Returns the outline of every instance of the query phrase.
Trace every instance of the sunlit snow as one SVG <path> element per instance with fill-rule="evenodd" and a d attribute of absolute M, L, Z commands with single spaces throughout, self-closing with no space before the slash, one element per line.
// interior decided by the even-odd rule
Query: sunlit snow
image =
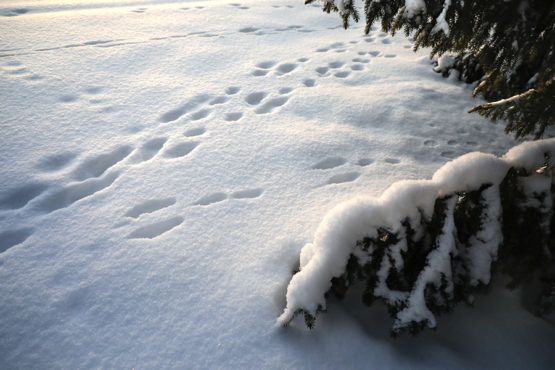
<path fill-rule="evenodd" d="M 500 289 L 476 299 L 475 308 L 461 307 L 438 321 L 439 331 L 395 340 L 389 337 L 390 320 L 383 307 L 363 308 L 355 293 L 344 302 L 331 302 L 314 330 L 308 331 L 300 321 L 284 329 L 274 323 L 285 307 L 286 287 L 297 265 L 302 246 L 311 241 L 320 221 L 334 206 L 360 195 L 377 196 L 397 180 L 428 179 L 446 162 L 468 152 L 479 151 L 500 156 L 517 143 L 503 132 L 504 122 L 494 124 L 466 111 L 473 106 L 472 87 L 435 73 L 425 50 L 413 54 L 410 41 L 401 35 L 391 36 L 374 27 L 366 37 L 360 24 L 345 32 L 337 15 L 325 15 L 318 4 L 304 6 L 302 0 L 243 1 L 110 0 L 10 0 L 0 2 L 0 304 L 0 369 L 101 368 L 276 368 L 422 368 L 548 368 L 555 360 L 553 324 L 535 317 L 521 307 L 519 293 Z"/>

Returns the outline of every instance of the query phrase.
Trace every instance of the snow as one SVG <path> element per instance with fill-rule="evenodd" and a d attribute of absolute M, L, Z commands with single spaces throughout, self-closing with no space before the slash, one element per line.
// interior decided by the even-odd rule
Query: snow
<path fill-rule="evenodd" d="M 442 11 L 436 20 L 436 24 L 432 30 L 432 32 L 436 32 L 443 31 L 446 36 L 450 35 L 449 34 L 449 27 L 445 18 L 448 10 L 451 5 L 451 0 L 445 0 L 444 2 Z"/>
<path fill-rule="evenodd" d="M 423 181 L 448 161 L 475 150 L 500 156 L 517 143 L 503 132 L 503 122 L 494 124 L 466 111 L 477 102 L 471 98 L 472 87 L 445 79 L 433 71 L 425 49 L 414 54 L 403 35 L 392 37 L 374 29 L 364 37 L 362 24 L 343 32 L 340 17 L 323 14 L 318 6 L 305 6 L 300 2 L 140 0 L 10 0 L 0 3 L 0 289 L 0 368 L 338 368 L 368 366 L 379 368 L 547 368 L 554 359 L 552 348 L 555 328 L 521 308 L 518 293 L 495 289 L 491 297 L 477 297 L 475 309 L 462 308 L 438 322 L 438 333 L 425 333 L 416 341 L 409 338 L 390 340 L 385 310 L 358 308 L 349 296 L 346 303 L 328 302 L 328 310 L 311 332 L 294 323 L 286 329 L 274 325 L 284 308 L 287 285 L 302 253 L 302 270 L 316 269 L 315 259 L 323 259 L 316 241 L 310 250 L 302 245 L 327 237 L 318 226 L 323 218 L 333 224 L 363 223 L 369 206 L 381 220 L 394 224 L 396 213 L 413 211 L 411 197 L 424 205 L 436 184 Z M 328 210 L 363 194 L 362 207 L 331 217 Z M 542 160 L 513 148 L 504 158 L 533 167 Z M 494 161 L 481 156 L 467 160 Z M 479 174 L 468 177 L 469 187 Z M 544 150 L 532 142 L 536 154 Z M 385 212 L 385 202 L 395 208 Z"/>

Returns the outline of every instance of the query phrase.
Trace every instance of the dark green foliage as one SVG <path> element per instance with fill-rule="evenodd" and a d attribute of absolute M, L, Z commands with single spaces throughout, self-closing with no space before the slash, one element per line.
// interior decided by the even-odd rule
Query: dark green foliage
<path fill-rule="evenodd" d="M 460 79 L 467 82 L 481 81 L 475 89 L 473 95 L 479 95 L 493 103 L 480 105 L 471 109 L 492 120 L 503 119 L 509 121 L 505 131 L 514 133 L 515 137 L 534 135 L 536 139 L 542 136 L 546 128 L 555 124 L 555 2 L 543 0 L 478 0 L 452 1 L 444 16 L 449 31 L 444 30 L 438 20 L 444 9 L 444 0 L 423 0 L 426 8 L 418 14 L 408 14 L 404 0 L 364 0 L 364 13 L 366 17 L 366 34 L 377 20 L 381 20 L 382 29 L 393 34 L 402 29 L 407 36 L 412 35 L 415 50 L 421 47 L 431 47 L 431 57 L 449 52 L 456 55 L 455 67 L 461 72 Z M 344 12 L 340 12 L 345 29 L 349 26 L 349 19 L 358 21 L 359 16 L 351 0 L 345 2 Z M 340 11 L 332 0 L 325 0 L 324 11 Z M 306 0 L 306 4 L 314 0 Z"/>

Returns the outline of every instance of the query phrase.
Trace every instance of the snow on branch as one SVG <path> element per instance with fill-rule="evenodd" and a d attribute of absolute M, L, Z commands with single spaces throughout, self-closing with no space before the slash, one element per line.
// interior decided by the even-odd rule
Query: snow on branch
<path fill-rule="evenodd" d="M 305 244 L 300 255 L 300 271 L 293 276 L 287 291 L 287 306 L 277 322 L 286 326 L 297 314 L 303 314 L 307 325 L 312 328 L 317 314 L 326 309 L 326 298 L 330 293 L 342 299 L 349 286 L 361 281 L 365 283 L 364 302 L 369 305 L 376 299 L 383 299 L 394 319 L 391 333 L 399 334 L 405 331 L 415 333 L 426 327 L 435 328 L 437 315 L 451 310 L 460 301 L 472 302 L 472 294 L 490 283 L 493 265 L 511 276 L 513 286 L 540 273 L 546 294 L 538 300 L 544 312 L 553 309 L 553 297 L 549 296 L 555 287 L 555 220 L 553 210 L 553 159 L 555 155 L 555 139 L 523 143 L 499 158 L 490 154 L 468 153 L 446 164 L 437 171 L 430 180 L 397 182 L 389 187 L 379 198 L 359 197 L 339 205 L 327 214 L 316 231 L 313 243 Z M 531 266 L 524 266 L 527 260 Z"/>

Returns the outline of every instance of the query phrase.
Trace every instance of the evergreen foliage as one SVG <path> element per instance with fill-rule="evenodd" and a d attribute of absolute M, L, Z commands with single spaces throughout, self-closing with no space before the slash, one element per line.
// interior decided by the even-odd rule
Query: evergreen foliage
<path fill-rule="evenodd" d="M 532 134 L 538 139 L 542 136 L 546 128 L 555 125 L 555 1 L 540 0 L 364 0 L 364 12 L 366 19 L 365 33 L 369 32 L 373 23 L 381 19 L 381 29 L 392 34 L 402 29 L 407 36 L 412 35 L 414 42 L 414 51 L 423 46 L 432 48 L 431 57 L 449 52 L 456 54 L 455 67 L 461 72 L 460 78 L 468 83 L 480 80 L 473 93 L 474 97 L 479 94 L 490 103 L 477 106 L 470 110 L 492 119 L 507 119 L 506 133 L 513 133 L 517 138 Z M 325 13 L 338 12 L 346 29 L 352 20 L 358 23 L 359 13 L 352 0 L 323 0 Z M 305 0 L 306 5 L 315 0 Z"/>
<path fill-rule="evenodd" d="M 370 307 L 376 300 L 384 301 L 393 320 L 391 335 L 396 336 L 405 332 L 416 334 L 427 327 L 436 328 L 436 316 L 451 312 L 459 302 L 473 303 L 475 294 L 486 291 L 494 274 L 502 273 L 509 277 L 508 289 L 521 287 L 524 294 L 532 298 L 532 313 L 542 316 L 555 313 L 555 168 L 553 158 L 546 152 L 544 165 L 540 167 L 542 153 L 537 165 L 526 169 L 513 165 L 503 172 L 497 181 L 480 183 L 464 191 L 440 192 L 430 200 L 434 210 L 430 213 L 419 208 L 416 215 L 408 216 L 392 226 L 380 226 L 372 221 L 364 221 L 364 227 L 369 232 L 350 247 L 345 265 L 338 271 L 335 266 L 331 285 L 325 294 L 326 300 L 331 296 L 342 299 L 354 284 L 364 284 L 362 302 Z M 297 308 L 293 316 L 302 315 L 308 328 L 313 328 L 318 313 L 325 311 L 323 302 L 313 309 L 304 301 Z M 299 274 L 309 265 L 303 259 L 304 248 L 301 254 L 301 268 Z M 354 231 L 358 226 L 347 226 L 345 230 Z M 317 261 L 327 266 L 328 262 Z M 454 182 L 465 180 L 460 178 Z"/>

